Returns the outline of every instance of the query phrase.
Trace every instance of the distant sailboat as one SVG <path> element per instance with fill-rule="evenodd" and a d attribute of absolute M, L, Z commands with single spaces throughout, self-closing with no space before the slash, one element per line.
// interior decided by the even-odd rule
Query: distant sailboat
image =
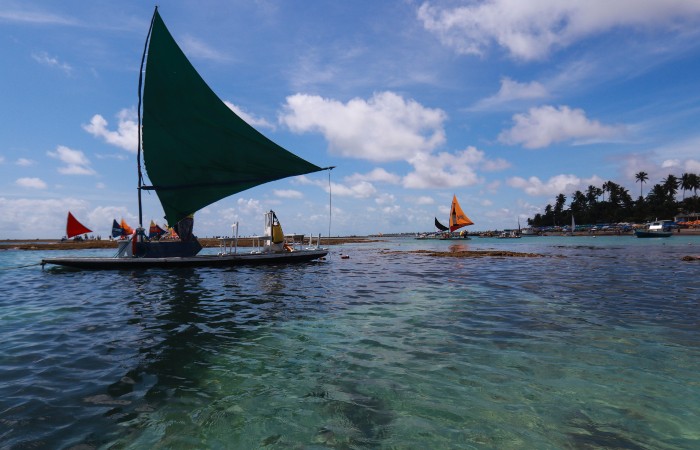
<path fill-rule="evenodd" d="M 575 219 L 572 213 L 571 224 L 571 228 L 570 233 L 569 233 L 566 235 L 573 236 L 576 228 Z"/>
<path fill-rule="evenodd" d="M 450 223 L 449 227 L 451 232 L 456 230 L 465 226 L 473 225 L 474 224 L 466 215 L 461 208 L 459 202 L 454 194 L 452 202 L 450 216 Z"/>
<path fill-rule="evenodd" d="M 149 227 L 149 239 L 158 238 L 165 234 L 167 232 L 163 229 L 152 220 Z"/>
<path fill-rule="evenodd" d="M 435 220 L 435 227 L 440 231 L 445 231 L 449 230 L 449 228 L 441 223 L 439 221 L 436 217 Z"/>
<path fill-rule="evenodd" d="M 111 235 L 113 238 L 117 238 L 121 237 L 124 233 L 123 229 L 118 222 L 117 222 L 115 218 L 113 221 Z"/>
<path fill-rule="evenodd" d="M 67 238 L 69 239 L 79 235 L 82 235 L 87 233 L 91 233 L 92 231 L 79 222 L 69 211 L 68 213 L 67 219 L 66 234 Z"/>
<path fill-rule="evenodd" d="M 458 236 L 452 236 L 451 233 L 463 227 L 475 224 L 463 211 L 455 195 L 453 195 L 449 220 L 449 234 L 442 239 L 468 239 L 465 232 Z"/>

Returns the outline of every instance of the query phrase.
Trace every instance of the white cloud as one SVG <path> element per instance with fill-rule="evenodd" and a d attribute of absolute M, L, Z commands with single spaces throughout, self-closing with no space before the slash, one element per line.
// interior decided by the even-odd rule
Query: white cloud
<path fill-rule="evenodd" d="M 598 120 L 591 120 L 587 118 L 584 111 L 580 109 L 571 109 L 566 106 L 555 107 L 548 105 L 530 109 L 527 113 L 514 115 L 513 120 L 516 124 L 509 130 L 503 131 L 499 136 L 499 141 L 510 145 L 521 144 L 527 148 L 542 148 L 557 142 L 573 140 L 607 140 L 621 136 L 624 132 L 624 127 L 603 125 Z"/>
<path fill-rule="evenodd" d="M 506 77 L 501 78 L 501 86 L 498 93 L 477 103 L 476 108 L 483 109 L 523 100 L 543 99 L 549 97 L 549 92 L 541 83 L 534 81 L 527 83 L 521 83 Z"/>
<path fill-rule="evenodd" d="M 604 0 L 543 0 L 533 1 L 511 0 L 489 0 L 462 6 L 452 7 L 423 3 L 418 10 L 418 16 L 426 29 L 436 34 L 444 44 L 463 54 L 483 54 L 492 43 L 502 46 L 515 58 L 525 60 L 543 59 L 554 50 L 567 47 L 583 39 L 619 28 L 629 28 L 635 30 L 662 29 L 677 30 L 686 25 L 689 30 L 695 26 L 692 20 L 700 15 L 700 2 L 692 0 L 647 1 L 633 0 L 619 0 L 612 2 Z"/>
<path fill-rule="evenodd" d="M 393 194 L 383 193 L 382 193 L 375 198 L 375 202 L 379 205 L 392 205 L 396 202 L 396 198 Z"/>
<path fill-rule="evenodd" d="M 19 186 L 37 189 L 44 189 L 48 186 L 44 181 L 39 178 L 26 177 L 17 179 L 15 183 Z"/>
<path fill-rule="evenodd" d="M 345 178 L 346 181 L 351 182 L 363 181 L 376 182 L 382 182 L 390 184 L 399 184 L 401 181 L 401 176 L 387 172 L 384 168 L 376 168 L 366 174 L 360 174 L 356 173 Z"/>
<path fill-rule="evenodd" d="M 691 159 L 690 160 L 686 160 L 684 164 L 685 171 L 691 173 L 700 173 L 700 161 Z"/>
<path fill-rule="evenodd" d="M 237 201 L 238 210 L 246 215 L 259 216 L 263 216 L 263 208 L 259 201 L 254 199 L 247 199 L 239 198 Z"/>
<path fill-rule="evenodd" d="M 206 59 L 221 62 L 225 62 L 230 60 L 230 57 L 210 47 L 202 41 L 190 35 L 185 35 L 180 41 L 183 52 L 191 58 L 195 58 Z"/>
<path fill-rule="evenodd" d="M 261 127 L 271 129 L 275 129 L 275 126 L 263 118 L 259 118 L 252 115 L 248 113 L 236 105 L 228 101 L 223 102 L 236 114 L 247 123 L 252 126 L 257 127 Z"/>
<path fill-rule="evenodd" d="M 430 152 L 446 141 L 442 124 L 446 119 L 446 115 L 442 110 L 426 108 L 413 100 L 407 100 L 391 91 L 376 94 L 368 100 L 356 98 L 345 103 L 317 96 L 298 94 L 288 97 L 285 112 L 279 119 L 293 131 L 299 133 L 315 131 L 322 133 L 329 143 L 329 150 L 336 155 L 379 162 L 406 160 L 419 153 Z"/>
<path fill-rule="evenodd" d="M 454 154 L 443 152 L 436 155 L 424 154 L 418 154 L 409 161 L 414 167 L 414 171 L 406 175 L 403 180 L 403 186 L 407 188 L 448 188 L 473 185 L 483 181 L 476 175 L 476 169 L 491 170 L 499 170 L 509 167 L 509 163 L 502 159 L 492 160 L 485 159 L 485 153 L 471 146 Z"/>
<path fill-rule="evenodd" d="M 349 186 L 347 185 L 335 183 L 331 183 L 331 187 L 333 195 L 341 196 L 345 196 L 357 198 L 367 198 L 373 196 L 376 192 L 376 188 L 370 183 L 366 181 L 361 181 L 357 183 Z M 324 185 L 324 189 L 328 189 L 327 185 Z"/>
<path fill-rule="evenodd" d="M 72 68 L 69 64 L 61 62 L 56 58 L 50 56 L 45 52 L 38 53 L 32 54 L 32 58 L 36 61 L 41 64 L 52 68 L 56 68 L 62 71 L 68 75 L 72 74 Z"/>
<path fill-rule="evenodd" d="M 49 237 L 60 238 L 65 232 L 67 212 L 71 211 L 76 217 L 83 218 L 88 204 L 84 201 L 71 198 L 49 199 L 11 199 L 0 197 L 0 210 L 4 213 L 0 214 L 0 228 L 3 232 L 3 238 L 34 238 Z M 91 227 L 90 223 L 83 222 L 86 226 Z"/>
<path fill-rule="evenodd" d="M 131 214 L 125 206 L 99 206 L 87 213 L 87 224 L 92 224 L 92 230 L 97 234 L 105 233 L 102 238 L 107 238 L 111 230 L 112 221 L 116 219 L 119 222 L 122 218 L 130 225 L 138 223 L 137 217 Z M 146 225 L 150 222 L 146 219 Z"/>
<path fill-rule="evenodd" d="M 46 152 L 51 157 L 59 160 L 66 165 L 58 168 L 59 173 L 70 175 L 94 175 L 95 171 L 90 166 L 90 162 L 81 150 L 74 150 L 64 146 L 58 146 L 55 152 Z"/>
<path fill-rule="evenodd" d="M 108 123 L 101 115 L 97 114 L 93 116 L 89 124 L 83 125 L 83 129 L 94 136 L 102 139 L 109 144 L 122 148 L 133 153 L 137 153 L 138 149 L 138 130 L 136 112 L 132 110 L 124 109 L 117 114 L 118 122 L 118 127 L 117 131 L 110 131 L 107 127 Z"/>
<path fill-rule="evenodd" d="M 35 164 L 35 161 L 28 159 L 24 158 L 20 158 L 16 160 L 16 165 L 25 167 L 30 166 Z"/>
<path fill-rule="evenodd" d="M 415 204 L 420 205 L 431 205 L 435 203 L 434 199 L 432 197 L 426 196 L 421 196 L 417 198 L 416 198 L 414 202 Z"/>
<path fill-rule="evenodd" d="M 0 13 L 0 19 L 5 21 L 30 23 L 37 24 L 68 25 L 68 26 L 77 25 L 77 23 L 74 19 L 66 17 L 62 17 L 55 14 L 37 10 L 35 8 L 21 10 L 22 9 L 13 9 L 9 6 L 3 6 L 3 10 Z M 27 8 L 30 6 L 23 3 L 22 8 Z M 14 6 L 14 8 L 18 8 L 18 6 Z"/>
<path fill-rule="evenodd" d="M 598 186 L 602 185 L 603 181 L 600 177 L 594 176 L 587 179 L 583 179 L 571 174 L 561 174 L 550 178 L 548 181 L 544 182 L 537 177 L 533 176 L 527 179 L 519 177 L 513 177 L 507 180 L 507 184 L 512 187 L 520 189 L 529 195 L 534 196 L 555 196 L 562 193 L 568 197 L 577 190 L 583 191 L 590 185 Z"/>
<path fill-rule="evenodd" d="M 283 190 L 275 189 L 277 190 L 273 190 L 274 195 L 275 195 L 282 198 L 295 199 L 299 199 L 303 198 L 303 194 L 301 192 L 294 190 Z"/>

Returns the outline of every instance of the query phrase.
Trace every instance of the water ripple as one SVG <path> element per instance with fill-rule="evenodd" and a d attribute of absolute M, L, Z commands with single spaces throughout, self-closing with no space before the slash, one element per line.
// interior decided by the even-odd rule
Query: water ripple
<path fill-rule="evenodd" d="M 700 379 L 695 368 L 700 352 L 699 282 L 696 265 L 679 262 L 687 247 L 649 243 L 607 244 L 602 238 L 583 245 L 536 238 L 506 245 L 491 239 L 462 244 L 473 249 L 513 245 L 509 250 L 544 253 L 544 258 L 487 258 L 452 260 L 412 254 L 388 254 L 383 250 L 409 250 L 419 244 L 407 241 L 342 247 L 351 258 L 310 265 L 253 268 L 100 272 L 42 271 L 30 268 L 2 272 L 0 311 L 0 448 L 194 448 L 694 448 L 700 440 L 695 419 L 700 413 Z M 0 267 L 27 264 L 27 253 L 0 252 Z"/>

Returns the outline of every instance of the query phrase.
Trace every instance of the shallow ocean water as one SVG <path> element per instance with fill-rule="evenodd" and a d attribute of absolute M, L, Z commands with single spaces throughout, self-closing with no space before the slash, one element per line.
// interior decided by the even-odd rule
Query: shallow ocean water
<path fill-rule="evenodd" d="M 700 261 L 681 261 L 684 255 L 700 256 L 700 236 L 642 240 L 628 237 L 540 237 L 515 240 L 424 241 L 394 238 L 372 243 L 334 246 L 328 261 L 294 266 L 99 272 L 23 267 L 58 252 L 0 250 L 0 448 L 288 448 L 321 449 L 370 448 L 558 449 L 562 448 L 679 449 L 700 448 Z M 538 258 L 436 258 L 408 252 L 417 249 L 502 249 L 543 254 Z M 80 254 L 111 254 L 103 250 Z"/>

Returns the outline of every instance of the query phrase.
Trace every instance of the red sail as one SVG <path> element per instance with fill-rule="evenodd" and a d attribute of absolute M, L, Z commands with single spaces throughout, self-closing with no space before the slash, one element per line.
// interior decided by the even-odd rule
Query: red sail
<path fill-rule="evenodd" d="M 66 231 L 67 238 L 71 238 L 75 236 L 93 232 L 83 225 L 69 212 L 68 213 Z"/>

